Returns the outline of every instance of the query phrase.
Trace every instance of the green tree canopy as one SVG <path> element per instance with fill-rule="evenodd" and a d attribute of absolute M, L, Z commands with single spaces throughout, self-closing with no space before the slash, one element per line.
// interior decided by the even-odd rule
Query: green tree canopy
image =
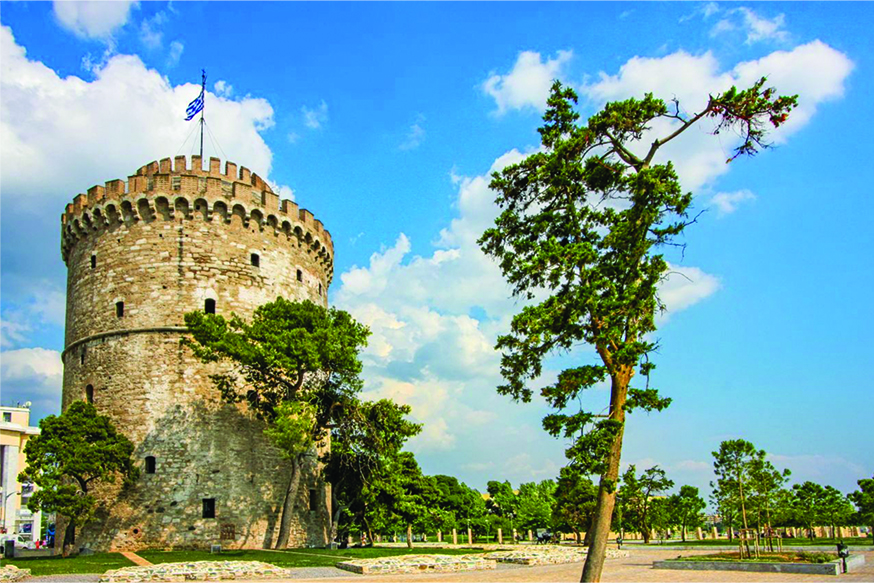
<path fill-rule="evenodd" d="M 40 433 L 28 440 L 24 450 L 26 457 L 26 469 L 18 475 L 21 482 L 34 482 L 37 487 L 27 505 L 33 511 L 56 512 L 68 519 L 64 542 L 64 554 L 68 545 L 75 543 L 75 528 L 87 523 L 92 517 L 97 504 L 93 489 L 99 484 L 113 483 L 118 476 L 128 481 L 135 479 L 139 473 L 132 460 L 134 447 L 129 439 L 117 431 L 108 416 L 99 415 L 92 404 L 76 400 L 60 416 L 51 415 L 39 421 Z"/>
<path fill-rule="evenodd" d="M 685 542 L 688 529 L 696 528 L 703 524 L 703 517 L 702 512 L 705 508 L 706 504 L 699 494 L 698 488 L 687 485 L 682 485 L 678 494 L 673 495 L 668 499 L 669 511 L 671 515 L 673 523 L 680 527 L 682 540 Z"/>
<path fill-rule="evenodd" d="M 543 149 L 493 175 L 492 188 L 501 211 L 494 227 L 485 231 L 479 241 L 484 252 L 496 258 L 515 295 L 532 301 L 547 294 L 538 304 L 527 305 L 513 318 L 510 333 L 500 336 L 496 347 L 502 350 L 502 374 L 506 382 L 497 391 L 527 402 L 533 395 L 529 383 L 541 375 L 543 361 L 555 352 L 569 351 L 581 342 L 594 346 L 600 361 L 567 368 L 541 394 L 555 411 L 543 420 L 547 432 L 572 440 L 566 455 L 586 472 L 600 475 L 596 533 L 584 566 L 583 580 L 600 580 L 615 498 L 626 413 L 635 409 L 660 410 L 670 403 L 647 383 L 653 366 L 648 357 L 656 346 L 650 335 L 656 329 L 655 315 L 663 307 L 656 292 L 669 267 L 662 253 L 694 219 L 688 215 L 693 196 L 682 189 L 672 164 L 656 162 L 660 148 L 706 118 L 714 122 L 713 133 L 734 131 L 742 140 L 730 159 L 765 148 L 766 127 L 781 125 L 796 102 L 795 97 L 778 97 L 762 78 L 750 88 L 711 95 L 703 109 L 686 115 L 676 100 L 670 105 L 648 93 L 642 98 L 610 103 L 584 123 L 579 123 L 576 92 L 555 81 L 539 131 Z M 611 385 L 608 415 L 577 409 L 579 393 L 608 378 Z M 656 121 L 674 124 L 665 136 L 649 136 Z M 629 386 L 636 371 L 646 380 L 641 387 Z"/>
<path fill-rule="evenodd" d="M 597 500 L 597 488 L 589 477 L 582 474 L 573 465 L 561 468 L 556 488 L 553 512 L 553 523 L 558 530 L 564 532 L 573 532 L 580 544 L 580 532 L 591 532 L 590 526 L 593 518 Z"/>
<path fill-rule="evenodd" d="M 874 476 L 869 479 L 861 479 L 857 482 L 859 490 L 852 492 L 849 497 L 855 505 L 862 523 L 868 525 L 872 532 L 872 543 L 874 543 Z"/>
<path fill-rule="evenodd" d="M 620 494 L 624 502 L 624 513 L 623 517 L 625 524 L 631 526 L 633 530 L 641 534 L 645 544 L 649 543 L 651 532 L 656 525 L 653 524 L 651 509 L 654 497 L 664 492 L 673 486 L 674 482 L 667 478 L 665 471 L 657 466 L 647 469 L 638 478 L 635 465 L 630 465 L 622 477 L 622 484 Z"/>

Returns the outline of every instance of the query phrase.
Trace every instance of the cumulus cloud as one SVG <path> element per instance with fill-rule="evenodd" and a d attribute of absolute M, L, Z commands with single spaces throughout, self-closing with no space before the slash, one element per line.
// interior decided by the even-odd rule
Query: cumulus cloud
<path fill-rule="evenodd" d="M 353 267 L 341 274 L 335 304 L 349 312 L 373 331 L 364 354 L 366 383 L 373 398 L 386 396 L 411 406 L 413 418 L 425 424 L 425 432 L 410 443 L 415 451 L 446 450 L 461 446 L 457 437 L 497 418 L 495 410 L 485 406 L 485 395 L 495 396 L 495 387 L 501 383 L 499 355 L 493 348 L 498 334 L 508 331 L 510 318 L 520 309 L 496 264 L 481 251 L 476 241 L 485 229 L 493 225 L 498 210 L 494 202 L 495 193 L 488 188 L 491 174 L 525 157 L 516 149 L 498 157 L 486 173 L 476 176 L 450 176 L 457 189 L 454 205 L 457 214 L 435 239 L 428 255 L 414 255 L 412 241 L 402 232 L 392 244 L 371 255 L 368 265 Z M 694 267 L 677 267 L 665 283 L 665 301 L 672 313 L 686 308 L 717 290 L 716 279 Z M 515 472 L 514 478 L 529 480 L 553 470 L 553 466 L 522 464 L 523 458 L 507 470 Z M 501 406 L 515 407 L 503 397 L 497 397 Z"/>
<path fill-rule="evenodd" d="M 116 54 L 95 71 L 95 79 L 89 82 L 75 76 L 61 77 L 40 62 L 28 59 L 24 48 L 16 43 L 10 28 L 3 25 L 0 29 L 0 54 L 2 58 L 0 117 L 0 153 L 4 162 L 2 180 L 3 202 L 48 209 L 53 214 L 78 191 L 114 178 L 125 178 L 146 162 L 174 154 L 190 132 L 191 125 L 183 121 L 186 106 L 201 88 L 194 84 L 172 85 L 166 78 L 134 56 Z M 266 100 L 251 97 L 235 100 L 207 94 L 208 107 L 215 113 L 209 126 L 232 160 L 246 162 L 247 166 L 265 176 L 270 175 L 272 154 L 259 133 L 273 124 L 273 109 Z"/>
<path fill-rule="evenodd" d="M 711 28 L 710 35 L 714 37 L 735 31 L 742 32 L 745 36 L 745 43 L 749 45 L 762 41 L 785 42 L 789 40 L 789 33 L 785 26 L 785 15 L 781 13 L 772 18 L 765 17 L 747 7 L 740 7 L 726 11 L 720 11 L 725 15 Z M 720 12 L 719 8 L 711 13 Z"/>
<path fill-rule="evenodd" d="M 169 49 L 167 57 L 167 67 L 175 67 L 179 63 L 182 54 L 184 50 L 184 44 L 179 41 L 172 41 L 169 46 Z M 228 93 L 225 97 L 229 97 Z"/>
<path fill-rule="evenodd" d="M 32 401 L 37 414 L 57 413 L 59 409 L 63 374 L 63 368 L 59 352 L 42 348 L 23 348 L 0 352 L 0 378 L 3 388 L 3 402 L 6 404 L 18 402 Z"/>
<path fill-rule="evenodd" d="M 750 191 L 746 189 L 736 191 L 730 192 L 719 192 L 712 197 L 710 201 L 710 205 L 716 208 L 719 216 L 721 217 L 735 212 L 740 204 L 746 201 L 756 200 L 756 196 Z"/>
<path fill-rule="evenodd" d="M 528 108 L 539 111 L 544 110 L 550 89 L 554 80 L 562 77 L 563 69 L 573 56 L 572 50 L 559 51 L 554 58 L 548 58 L 544 61 L 540 53 L 532 51 L 524 51 L 520 53 L 511 71 L 505 75 L 493 74 L 482 84 L 482 89 L 495 100 L 497 107 L 494 114 L 502 115 L 508 111 Z"/>
<path fill-rule="evenodd" d="M 725 90 L 732 86 L 747 87 L 763 76 L 782 94 L 800 94 L 799 107 L 792 112 L 788 122 L 773 132 L 771 139 L 778 144 L 805 125 L 821 104 L 842 96 L 847 78 L 853 68 L 853 62 L 844 54 L 818 40 L 797 47 L 789 51 L 775 51 L 760 59 L 742 62 L 729 70 L 724 71 L 711 51 L 696 56 L 681 50 L 659 58 L 634 57 L 621 66 L 617 74 L 600 73 L 595 81 L 581 87 L 580 91 L 598 108 L 606 102 L 642 96 L 646 91 L 664 99 L 678 98 L 683 112 L 696 112 L 705 106 L 709 94 Z M 723 133 L 717 138 L 709 134 L 710 122 L 704 122 L 697 131 L 688 131 L 661 149 L 656 161 L 673 160 L 684 187 L 695 192 L 729 170 L 725 161 L 739 142 L 739 137 Z M 678 125 L 668 120 L 658 120 L 633 148 L 642 154 L 655 137 L 669 135 Z"/>
<path fill-rule="evenodd" d="M 318 106 L 314 108 L 310 108 L 306 106 L 302 106 L 301 109 L 305 126 L 311 129 L 320 129 L 324 123 L 326 123 L 328 119 L 328 105 L 323 99 Z"/>
<path fill-rule="evenodd" d="M 679 312 L 701 301 L 716 292 L 720 286 L 718 278 L 703 271 L 696 267 L 670 265 L 667 274 L 659 287 L 659 297 L 666 309 L 666 313 L 661 318 L 665 318 L 671 314 Z"/>
<path fill-rule="evenodd" d="M 79 37 L 106 39 L 110 37 L 115 30 L 126 24 L 130 16 L 131 8 L 137 6 L 139 3 L 126 0 L 109 1 L 89 0 L 55 0 L 53 7 L 54 14 L 59 24 Z"/>

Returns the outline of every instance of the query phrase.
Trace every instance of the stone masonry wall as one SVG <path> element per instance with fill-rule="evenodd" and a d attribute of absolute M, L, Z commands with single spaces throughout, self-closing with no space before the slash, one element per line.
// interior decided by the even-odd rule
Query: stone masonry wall
<path fill-rule="evenodd" d="M 261 548 L 275 540 L 289 469 L 244 407 L 223 403 L 208 376 L 214 367 L 201 364 L 180 343 L 186 312 L 204 309 L 206 300 L 213 300 L 218 314 L 250 317 L 256 307 L 280 296 L 327 305 L 327 291 L 332 275 L 333 246 L 329 234 L 312 215 L 288 201 L 281 201 L 260 178 L 228 162 L 222 174 L 219 161 L 212 158 L 208 172 L 201 169 L 199 157 L 193 157 L 191 170 L 183 157 L 145 166 L 126 182 L 113 181 L 77 197 L 62 218 L 62 253 L 68 267 L 67 312 L 64 359 L 63 407 L 91 395 L 97 411 L 109 415 L 136 446 L 135 455 L 144 471 L 145 456 L 155 456 L 156 473 L 143 472 L 132 488 L 106 487 L 96 520 L 79 534 L 77 544 L 99 549 L 134 549 L 146 547 L 206 547 L 217 542 L 232 548 Z M 302 479 L 290 546 L 324 545 L 327 541 L 330 496 L 313 457 Z M 205 498 L 215 498 L 215 518 L 202 518 L 202 505 Z M 310 510 L 310 489 L 316 489 L 317 510 Z M 123 314 L 118 316 L 116 303 L 124 302 Z"/>

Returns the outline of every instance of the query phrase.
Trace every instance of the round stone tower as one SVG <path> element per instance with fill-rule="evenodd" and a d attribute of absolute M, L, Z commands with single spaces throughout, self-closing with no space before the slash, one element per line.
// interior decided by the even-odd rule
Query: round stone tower
<path fill-rule="evenodd" d="M 133 487 L 104 487 L 96 519 L 77 535 L 77 545 L 100 549 L 132 549 L 157 546 L 204 547 L 218 543 L 235 548 L 261 548 L 275 540 L 289 474 L 288 467 L 262 434 L 263 428 L 243 407 L 224 404 L 208 375 L 217 370 L 196 360 L 180 342 L 184 329 L 184 313 L 199 310 L 250 318 L 256 307 L 280 296 L 327 306 L 327 290 L 332 280 L 333 246 L 330 235 L 312 213 L 278 197 L 262 179 L 245 168 L 211 158 L 206 171 L 199 156 L 193 156 L 189 168 L 185 156 L 148 163 L 126 181 L 113 180 L 77 196 L 62 217 L 62 255 L 68 269 L 63 391 L 63 408 L 76 400 L 89 400 L 133 441 L 142 474 Z M 313 457 L 301 482 L 290 546 L 321 545 L 327 543 L 330 497 Z"/>

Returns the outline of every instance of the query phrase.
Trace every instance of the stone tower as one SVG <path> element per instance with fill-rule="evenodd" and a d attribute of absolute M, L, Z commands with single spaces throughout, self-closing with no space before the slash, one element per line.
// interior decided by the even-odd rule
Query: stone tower
<path fill-rule="evenodd" d="M 327 290 L 332 278 L 333 246 L 330 235 L 312 213 L 278 197 L 260 177 L 233 163 L 211 158 L 206 171 L 199 156 L 193 156 L 189 168 L 185 156 L 144 165 L 126 181 L 114 180 L 76 196 L 62 217 L 62 255 L 68 269 L 63 391 L 63 408 L 78 399 L 89 400 L 132 440 L 142 473 L 132 488 L 106 487 L 96 519 L 77 535 L 77 545 L 100 549 L 132 549 L 157 546 L 204 547 L 217 543 L 234 548 L 259 548 L 275 540 L 289 472 L 286 464 L 268 444 L 259 425 L 243 408 L 223 403 L 208 376 L 215 368 L 199 363 L 180 342 L 186 312 L 201 310 L 250 318 L 257 306 L 280 297 L 327 305 Z M 330 497 L 313 457 L 301 482 L 290 546 L 324 545 L 327 541 Z"/>

